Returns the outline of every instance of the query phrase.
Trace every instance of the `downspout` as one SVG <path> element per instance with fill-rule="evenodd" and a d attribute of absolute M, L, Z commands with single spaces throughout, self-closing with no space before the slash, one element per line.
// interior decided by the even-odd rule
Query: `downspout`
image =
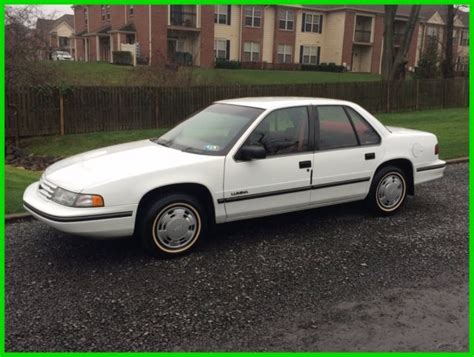
<path fill-rule="evenodd" d="M 152 39 L 151 22 L 151 5 L 149 5 L 149 25 L 149 63 L 147 64 L 151 65 L 152 57 Z"/>
<path fill-rule="evenodd" d="M 241 61 L 242 49 L 242 31 L 243 13 L 243 5 L 240 5 L 240 18 L 239 35 L 239 52 L 238 57 L 239 61 Z"/>

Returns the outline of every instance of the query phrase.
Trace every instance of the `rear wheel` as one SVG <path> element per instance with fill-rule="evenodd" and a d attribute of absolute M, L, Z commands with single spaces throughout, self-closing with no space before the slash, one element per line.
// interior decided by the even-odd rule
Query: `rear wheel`
<path fill-rule="evenodd" d="M 377 171 L 374 177 L 368 198 L 367 199 L 370 206 L 374 213 L 384 216 L 392 215 L 402 206 L 405 201 L 407 190 L 407 180 L 404 171 L 397 167 L 393 166 L 387 166 Z"/>
<path fill-rule="evenodd" d="M 208 216 L 206 211 L 199 201 L 192 196 L 185 194 L 168 194 L 147 206 L 139 227 L 139 235 L 142 245 L 147 251 L 153 255 L 163 257 L 170 257 L 188 253 L 207 232 L 208 226 Z"/>

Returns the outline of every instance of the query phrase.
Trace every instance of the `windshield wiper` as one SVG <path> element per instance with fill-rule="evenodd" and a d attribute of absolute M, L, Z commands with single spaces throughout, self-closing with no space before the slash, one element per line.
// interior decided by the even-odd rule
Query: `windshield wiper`
<path fill-rule="evenodd" d="M 185 148 L 184 148 L 180 151 L 192 153 L 202 154 L 203 151 L 202 150 L 191 147 L 187 147 Z"/>
<path fill-rule="evenodd" d="M 166 147 L 170 147 L 172 143 L 171 141 L 163 140 L 159 140 L 158 138 L 154 138 L 149 140 L 151 140 L 151 141 L 155 143 Z"/>

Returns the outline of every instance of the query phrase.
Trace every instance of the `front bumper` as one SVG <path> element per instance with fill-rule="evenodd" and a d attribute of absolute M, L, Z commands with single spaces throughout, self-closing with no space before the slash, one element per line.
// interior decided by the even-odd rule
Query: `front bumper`
<path fill-rule="evenodd" d="M 24 208 L 28 211 L 36 218 L 61 231 L 73 234 L 88 236 L 103 237 L 121 237 L 132 236 L 134 229 L 137 205 L 127 205 L 96 208 L 81 208 L 69 207 L 58 204 L 46 198 L 38 192 L 39 183 L 37 182 L 32 184 L 25 190 L 23 198 Z"/>

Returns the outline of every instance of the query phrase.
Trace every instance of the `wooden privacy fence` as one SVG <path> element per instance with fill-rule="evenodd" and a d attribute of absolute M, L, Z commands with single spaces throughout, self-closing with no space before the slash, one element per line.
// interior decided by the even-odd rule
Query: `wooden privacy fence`
<path fill-rule="evenodd" d="M 217 100 L 232 98 L 254 96 L 300 96 L 334 98 L 354 101 L 373 113 L 418 110 L 468 106 L 468 79 L 450 79 L 448 80 L 409 80 L 397 82 L 368 82 L 280 85 L 246 85 L 167 87 L 75 87 L 67 90 L 28 88 L 21 89 L 7 95 L 8 99 L 6 126 L 8 136 L 24 137 L 29 136 L 86 133 L 99 131 L 129 130 L 172 127 L 194 112 Z"/>

